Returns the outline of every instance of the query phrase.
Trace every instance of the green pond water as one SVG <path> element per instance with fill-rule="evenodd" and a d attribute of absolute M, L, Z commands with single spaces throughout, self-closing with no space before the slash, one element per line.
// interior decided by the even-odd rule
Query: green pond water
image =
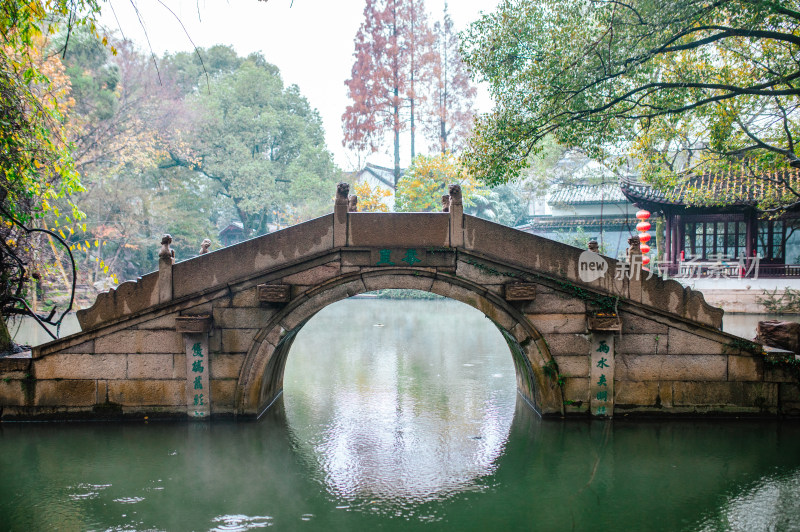
<path fill-rule="evenodd" d="M 127 423 L 0 423 L 0 530 L 246 530 L 270 526 L 277 530 L 689 530 L 800 530 L 800 423 L 740 421 L 543 421 L 518 397 L 510 352 L 498 330 L 480 313 L 458 302 L 351 299 L 329 306 L 308 322 L 294 343 L 287 364 L 284 395 L 259 422 Z"/>

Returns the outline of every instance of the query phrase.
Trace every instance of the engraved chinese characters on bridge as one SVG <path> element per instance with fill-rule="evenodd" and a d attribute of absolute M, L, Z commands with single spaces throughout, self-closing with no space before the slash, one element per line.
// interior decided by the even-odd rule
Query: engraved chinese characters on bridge
<path fill-rule="evenodd" d="M 601 417 L 609 417 L 613 416 L 614 396 L 614 335 L 607 333 L 603 334 L 593 333 L 590 381 L 590 410 L 593 415 Z"/>
<path fill-rule="evenodd" d="M 187 383 L 187 414 L 193 418 L 207 418 L 210 413 L 209 378 L 208 361 L 208 340 L 206 334 L 185 334 L 186 349 Z"/>
<path fill-rule="evenodd" d="M 397 248 L 384 248 L 372 251 L 372 258 L 371 263 L 376 266 L 424 266 L 427 258 L 427 254 L 425 249 L 411 248 L 395 249 Z"/>

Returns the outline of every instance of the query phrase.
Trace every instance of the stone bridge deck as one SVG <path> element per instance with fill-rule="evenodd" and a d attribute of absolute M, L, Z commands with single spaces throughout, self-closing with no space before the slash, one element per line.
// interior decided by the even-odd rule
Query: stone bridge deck
<path fill-rule="evenodd" d="M 0 418 L 9 419 L 156 417 L 209 418 L 213 416 L 258 417 L 281 393 L 284 366 L 297 332 L 316 312 L 333 302 L 360 293 L 387 288 L 412 288 L 440 294 L 474 306 L 491 318 L 506 339 L 514 362 L 519 392 L 544 416 L 696 415 L 769 416 L 800 414 L 800 389 L 791 376 L 767 364 L 758 346 L 721 331 L 722 311 L 706 304 L 701 294 L 660 278 L 616 279 L 617 262 L 606 257 L 607 273 L 587 283 L 581 280 L 582 251 L 575 248 L 466 215 L 455 201 L 449 213 L 408 213 L 386 214 L 349 212 L 340 197 L 332 214 L 179 263 L 162 259 L 158 270 L 101 295 L 93 307 L 79 312 L 80 333 L 36 347 L 29 359 L 0 359 Z"/>

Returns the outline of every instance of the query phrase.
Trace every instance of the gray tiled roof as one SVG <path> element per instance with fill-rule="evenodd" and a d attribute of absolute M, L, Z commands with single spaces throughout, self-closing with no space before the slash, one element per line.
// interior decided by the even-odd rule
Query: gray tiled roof
<path fill-rule="evenodd" d="M 772 197 L 777 198 L 789 193 L 788 183 L 795 191 L 800 185 L 800 169 L 790 169 L 769 174 L 756 178 L 730 172 L 726 174 L 704 174 L 691 177 L 669 192 L 659 190 L 639 181 L 628 179 L 620 179 L 620 191 L 631 201 L 637 204 L 648 204 L 686 206 L 703 204 L 714 205 L 752 206 L 765 199 Z"/>
<path fill-rule="evenodd" d="M 618 182 L 593 185 L 589 184 L 569 185 L 561 186 L 554 191 L 550 196 L 548 200 L 548 204 L 566 204 L 570 205 L 607 203 L 629 203 L 628 199 L 624 196 Z"/>
<path fill-rule="evenodd" d="M 389 189 L 394 190 L 394 169 L 372 164 L 373 163 L 367 163 L 365 167 L 356 174 L 359 180 L 363 173 L 367 173 L 375 177 L 379 181 L 388 187 Z M 403 174 L 405 170 L 401 169 L 401 177 Z"/>

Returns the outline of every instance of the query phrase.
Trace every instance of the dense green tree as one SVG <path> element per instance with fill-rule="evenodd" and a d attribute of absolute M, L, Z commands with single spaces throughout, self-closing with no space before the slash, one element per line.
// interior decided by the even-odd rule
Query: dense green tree
<path fill-rule="evenodd" d="M 170 84 L 176 88 L 182 96 L 201 90 L 208 91 L 210 79 L 222 75 L 232 74 L 245 59 L 238 56 L 231 46 L 215 45 L 207 49 L 199 48 L 192 52 L 179 52 L 172 54 L 167 54 L 160 60 L 160 66 L 166 83 Z"/>
<path fill-rule="evenodd" d="M 524 222 L 528 214 L 528 193 L 523 185 L 514 183 L 502 185 L 485 191 L 483 195 L 475 195 L 473 200 L 474 204 L 464 209 L 466 213 L 501 224 L 514 227 Z"/>
<path fill-rule="evenodd" d="M 327 209 L 339 174 L 325 145 L 321 119 L 295 86 L 284 87 L 278 68 L 268 63 L 259 55 L 251 55 L 231 73 L 221 73 L 211 77 L 208 91 L 201 90 L 189 96 L 186 103 L 192 119 L 188 133 L 178 142 L 173 143 L 168 161 L 161 164 L 162 168 L 179 166 L 206 177 L 218 185 L 219 193 L 231 201 L 248 237 L 267 232 L 269 222 L 279 217 L 282 223 L 300 221 L 322 213 Z"/>
<path fill-rule="evenodd" d="M 772 0 L 637 0 L 630 2 L 587 0 L 505 0 L 495 13 L 485 16 L 468 30 L 464 50 L 465 60 L 477 76 L 488 82 L 496 103 L 495 111 L 480 119 L 464 163 L 487 183 L 502 183 L 516 177 L 550 134 L 562 145 L 583 147 L 592 157 L 616 158 L 635 157 L 646 179 L 666 187 L 685 175 L 743 166 L 756 178 L 766 170 L 800 166 L 797 143 L 800 132 L 800 10 L 795 2 Z M 800 197 L 782 199 L 792 204 Z"/>

